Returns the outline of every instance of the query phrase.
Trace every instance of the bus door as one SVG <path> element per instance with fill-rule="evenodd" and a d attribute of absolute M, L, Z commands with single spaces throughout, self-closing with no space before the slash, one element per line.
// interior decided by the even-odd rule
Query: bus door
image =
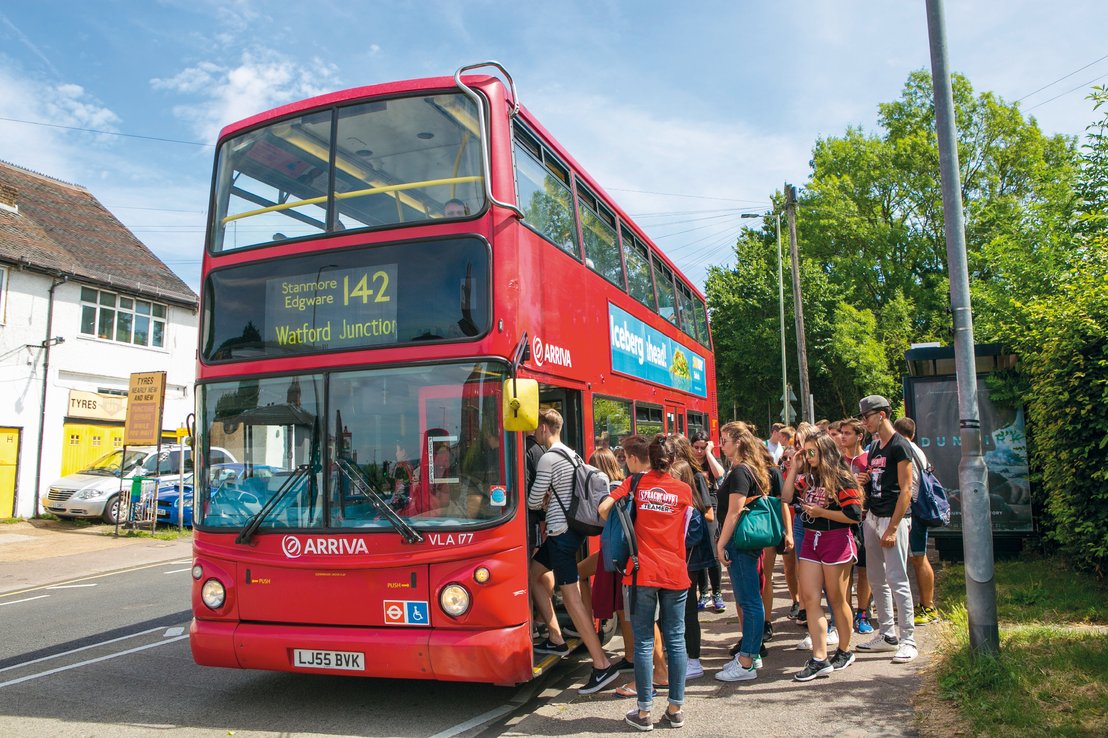
<path fill-rule="evenodd" d="M 561 442 L 582 456 L 586 457 L 582 424 L 581 401 L 581 392 L 551 385 L 540 384 L 540 409 L 552 408 L 561 414 L 563 421 L 563 426 L 561 436 Z"/>
<path fill-rule="evenodd" d="M 674 402 L 667 401 L 665 404 L 665 420 L 666 426 L 665 433 L 686 435 L 686 423 L 685 410 L 684 406 Z"/>

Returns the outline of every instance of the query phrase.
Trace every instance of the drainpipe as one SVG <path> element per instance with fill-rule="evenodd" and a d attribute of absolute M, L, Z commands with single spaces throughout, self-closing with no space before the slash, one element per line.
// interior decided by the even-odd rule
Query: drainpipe
<path fill-rule="evenodd" d="M 46 335 L 42 344 L 44 354 L 38 447 L 35 484 L 33 490 L 33 517 L 38 517 L 39 511 L 40 488 L 42 475 L 43 447 L 46 413 L 46 406 L 51 348 L 56 343 L 60 343 L 60 340 L 55 340 L 52 335 L 52 321 L 56 288 L 68 281 L 68 277 L 63 275 L 55 278 L 49 290 Z M 18 500 L 15 508 L 18 510 Z"/>

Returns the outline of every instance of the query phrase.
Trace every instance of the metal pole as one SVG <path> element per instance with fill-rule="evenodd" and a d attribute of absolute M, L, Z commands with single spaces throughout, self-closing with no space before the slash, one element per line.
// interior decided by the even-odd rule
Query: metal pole
<path fill-rule="evenodd" d="M 799 261 L 796 228 L 796 186 L 785 184 L 787 222 L 789 231 L 794 311 L 796 326 L 801 409 L 800 418 L 809 422 L 814 422 L 811 412 L 811 407 L 808 400 L 810 394 L 805 331 L 799 269 Z"/>
<path fill-rule="evenodd" d="M 786 356 L 785 315 L 783 276 L 783 257 L 781 231 L 781 214 L 775 212 L 777 244 L 779 292 L 780 345 L 781 353 L 782 399 L 783 406 L 782 417 L 787 426 L 791 424 L 788 409 L 789 404 L 787 379 Z"/>
<path fill-rule="evenodd" d="M 998 654 L 999 647 L 990 502 L 987 486 L 987 471 L 982 452 L 982 441 L 977 393 L 973 330 L 952 90 L 948 65 L 945 26 L 941 0 L 926 0 L 927 16 L 941 175 L 951 303 L 954 327 L 954 340 L 962 455 L 959 467 L 965 565 L 970 647 L 975 654 Z"/>

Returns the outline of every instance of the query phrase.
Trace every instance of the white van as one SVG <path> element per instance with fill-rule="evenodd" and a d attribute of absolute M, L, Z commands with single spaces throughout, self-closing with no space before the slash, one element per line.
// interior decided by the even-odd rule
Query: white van
<path fill-rule="evenodd" d="M 181 449 L 177 446 L 163 446 L 159 455 L 157 446 L 127 447 L 125 459 L 121 448 L 98 459 L 87 468 L 54 481 L 42 501 L 45 510 L 61 518 L 100 518 L 109 523 L 115 523 L 119 514 L 119 492 L 130 493 L 131 479 L 137 476 L 158 479 L 160 484 L 178 481 L 181 467 Z M 235 463 L 236 459 L 224 449 L 212 448 L 209 455 L 210 464 Z M 184 469 L 186 474 L 193 472 L 190 447 L 184 447 Z"/>

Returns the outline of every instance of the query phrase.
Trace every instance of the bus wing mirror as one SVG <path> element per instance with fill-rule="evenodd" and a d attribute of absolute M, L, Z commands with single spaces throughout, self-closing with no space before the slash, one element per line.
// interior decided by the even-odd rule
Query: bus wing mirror
<path fill-rule="evenodd" d="M 537 379 L 516 379 L 505 380 L 503 394 L 504 400 L 503 405 L 504 425 L 506 431 L 531 431 L 536 429 L 538 424 L 539 400 L 539 391 Z"/>

